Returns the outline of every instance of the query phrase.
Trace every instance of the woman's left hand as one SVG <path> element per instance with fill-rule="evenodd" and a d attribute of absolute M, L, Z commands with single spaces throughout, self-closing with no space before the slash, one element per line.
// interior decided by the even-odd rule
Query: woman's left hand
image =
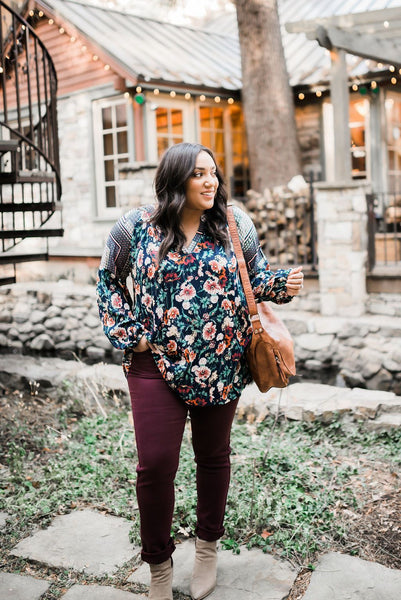
<path fill-rule="evenodd" d="M 298 295 L 300 291 L 303 287 L 304 274 L 302 272 L 302 265 L 291 270 L 288 276 L 286 286 L 286 290 L 289 295 L 294 296 Z"/>

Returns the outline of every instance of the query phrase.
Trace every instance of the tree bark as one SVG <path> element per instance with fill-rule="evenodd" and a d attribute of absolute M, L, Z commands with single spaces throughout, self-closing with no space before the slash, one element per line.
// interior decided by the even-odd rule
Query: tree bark
<path fill-rule="evenodd" d="M 281 37 L 277 0 L 235 0 L 238 24 L 242 67 L 242 98 L 246 125 L 252 189 L 261 192 L 266 188 L 287 184 L 293 176 L 301 173 L 300 151 L 297 138 L 293 95 L 289 83 Z"/>

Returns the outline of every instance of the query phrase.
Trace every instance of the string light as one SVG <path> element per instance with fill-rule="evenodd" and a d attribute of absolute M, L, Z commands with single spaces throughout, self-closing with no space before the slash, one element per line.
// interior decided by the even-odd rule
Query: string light
<path fill-rule="evenodd" d="M 77 40 L 76 39 L 75 36 L 71 36 L 70 38 L 70 42 L 73 43 Z"/>
<path fill-rule="evenodd" d="M 228 98 L 227 103 L 231 105 L 235 103 L 233 102 L 235 102 L 233 98 L 229 97 L 231 98 Z"/>
<path fill-rule="evenodd" d="M 303 94 L 302 92 L 298 94 L 298 97 L 300 100 L 304 100 L 305 97 L 304 92 Z"/>
<path fill-rule="evenodd" d="M 184 96 L 186 100 L 192 99 L 191 98 L 191 94 L 188 92 L 184 94 L 186 95 Z"/>
<path fill-rule="evenodd" d="M 401 75 L 401 67 L 399 70 L 399 74 Z"/>
<path fill-rule="evenodd" d="M 82 53 L 83 52 L 86 52 L 87 48 L 84 44 L 81 48 Z"/>
<path fill-rule="evenodd" d="M 136 93 L 140 93 L 142 92 L 142 88 L 141 86 L 137 86 L 136 89 Z"/>
<path fill-rule="evenodd" d="M 377 62 L 377 67 L 380 69 L 384 68 L 383 67 L 383 65 L 380 61 L 378 64 Z"/>
<path fill-rule="evenodd" d="M 383 26 L 386 28 L 388 28 L 390 24 L 389 21 L 388 22 L 387 20 L 383 22 Z"/>
<path fill-rule="evenodd" d="M 34 15 L 34 11 L 32 10 L 30 10 L 29 14 L 32 18 Z"/>
<path fill-rule="evenodd" d="M 393 77 L 391 78 L 391 82 L 394 86 L 397 82 L 397 78 L 396 77 Z"/>
<path fill-rule="evenodd" d="M 170 95 L 173 99 L 176 95 L 176 92 L 173 90 L 171 92 L 170 90 Z"/>
<path fill-rule="evenodd" d="M 49 19 L 48 22 L 49 25 L 53 25 L 54 24 L 54 20 L 53 19 Z"/>
<path fill-rule="evenodd" d="M 322 91 L 321 90 L 317 90 L 316 92 L 316 96 L 319 97 L 323 96 L 322 95 Z"/>
<path fill-rule="evenodd" d="M 124 96 L 127 100 L 130 96 L 130 93 L 128 91 L 124 93 Z"/>
<path fill-rule="evenodd" d="M 202 94 L 203 95 L 200 95 L 199 99 L 202 103 L 203 102 L 206 100 L 206 96 Z"/>
<path fill-rule="evenodd" d="M 155 88 L 153 91 L 154 95 L 159 95 L 160 91 L 158 88 Z"/>
<path fill-rule="evenodd" d="M 110 66 L 109 64 L 105 64 L 104 66 L 104 70 L 108 71 L 109 69 L 110 71 Z"/>
<path fill-rule="evenodd" d="M 3 67 L 0 66 L 0 74 L 3 73 Z"/>
<path fill-rule="evenodd" d="M 395 72 L 395 67 L 394 65 L 390 65 L 389 69 L 391 73 L 392 72 Z"/>
<path fill-rule="evenodd" d="M 43 11 L 39 11 L 39 13 L 38 13 L 40 18 L 42 18 L 44 15 Z"/>
<path fill-rule="evenodd" d="M 219 96 L 215 96 L 214 100 L 216 103 L 220 103 L 221 99 Z"/>
<path fill-rule="evenodd" d="M 65 31 L 63 27 L 60 27 L 59 29 L 59 33 L 62 34 L 64 34 Z"/>
<path fill-rule="evenodd" d="M 94 62 L 98 61 L 99 57 L 97 55 L 93 55 L 92 59 Z"/>
<path fill-rule="evenodd" d="M 352 90 L 354 91 L 358 91 L 358 86 L 355 82 L 352 86 Z"/>
<path fill-rule="evenodd" d="M 377 83 L 376 81 L 372 81 L 371 83 L 371 87 L 372 89 L 376 89 L 377 87 Z"/>

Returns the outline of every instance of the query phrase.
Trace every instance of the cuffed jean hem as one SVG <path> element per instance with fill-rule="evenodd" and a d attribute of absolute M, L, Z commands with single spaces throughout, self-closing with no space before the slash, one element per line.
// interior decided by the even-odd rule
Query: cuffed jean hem
<path fill-rule="evenodd" d="M 174 542 L 172 538 L 170 538 L 166 549 L 160 552 L 156 553 L 148 553 L 143 550 L 141 552 L 141 557 L 143 561 L 152 564 L 160 564 L 164 562 L 170 558 L 176 548 Z"/>
<path fill-rule="evenodd" d="M 221 538 L 224 534 L 225 530 L 224 527 L 220 530 L 216 532 L 217 531 L 212 531 L 204 529 L 198 526 L 196 526 L 195 531 L 196 534 L 199 539 L 210 542 L 216 541 Z"/>

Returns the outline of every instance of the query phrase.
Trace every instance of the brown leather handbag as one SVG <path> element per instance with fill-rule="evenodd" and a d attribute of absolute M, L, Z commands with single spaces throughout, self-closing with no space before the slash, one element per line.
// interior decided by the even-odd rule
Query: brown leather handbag
<path fill-rule="evenodd" d="M 296 374 L 294 351 L 292 338 L 287 328 L 279 317 L 275 315 L 268 302 L 263 302 L 256 304 L 251 285 L 239 237 L 232 206 L 228 204 L 227 215 L 229 228 L 239 268 L 240 275 L 249 310 L 253 331 L 251 341 L 246 350 L 246 356 L 248 365 L 253 378 L 261 392 L 266 392 L 273 387 L 282 388 L 287 386 L 289 382 L 289 377 Z"/>

